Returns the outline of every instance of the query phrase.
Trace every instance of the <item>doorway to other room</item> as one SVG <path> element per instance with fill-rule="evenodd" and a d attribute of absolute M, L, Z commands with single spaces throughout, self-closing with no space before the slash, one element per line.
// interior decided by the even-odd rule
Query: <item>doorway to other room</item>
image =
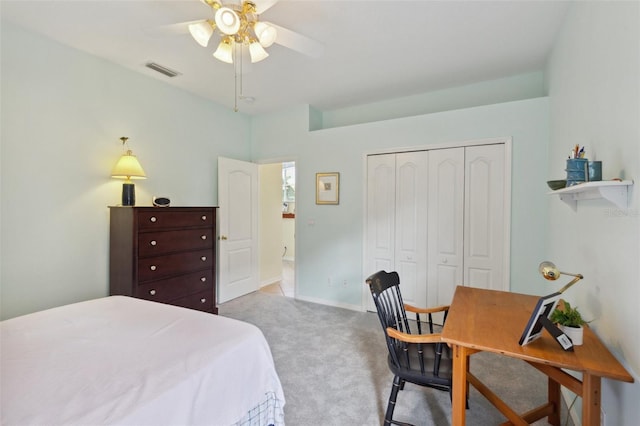
<path fill-rule="evenodd" d="M 288 297 L 295 297 L 295 162 L 286 162 L 282 163 L 259 165 L 260 187 L 260 291 Z"/>

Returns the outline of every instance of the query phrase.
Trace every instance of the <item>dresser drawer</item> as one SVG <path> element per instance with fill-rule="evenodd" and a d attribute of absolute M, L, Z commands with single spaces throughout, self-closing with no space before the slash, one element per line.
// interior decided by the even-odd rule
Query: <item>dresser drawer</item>
<path fill-rule="evenodd" d="M 160 302 L 166 302 L 189 295 L 205 291 L 213 292 L 213 279 L 211 270 L 204 270 L 176 277 L 144 283 L 137 286 L 134 296 L 140 298 Z"/>
<path fill-rule="evenodd" d="M 191 272 L 206 269 L 212 269 L 214 264 L 213 252 L 211 249 L 201 250 L 184 252 L 160 256 L 138 259 L 138 282 L 155 280 L 176 275 L 180 275 Z"/>
<path fill-rule="evenodd" d="M 138 255 L 141 257 L 151 256 L 173 252 L 198 249 L 203 249 L 212 247 L 213 243 L 213 230 L 210 228 L 195 229 L 155 232 L 142 232 L 138 234 Z"/>
<path fill-rule="evenodd" d="M 200 293 L 188 296 L 168 302 L 171 304 L 198 310 L 212 313 L 216 313 L 214 310 L 213 291 L 206 291 Z"/>
<path fill-rule="evenodd" d="M 214 222 L 214 215 L 213 210 L 204 209 L 200 210 L 181 211 L 165 210 L 160 208 L 156 209 L 138 211 L 138 226 L 140 230 L 178 228 L 202 226 L 208 226 L 213 228 Z"/>

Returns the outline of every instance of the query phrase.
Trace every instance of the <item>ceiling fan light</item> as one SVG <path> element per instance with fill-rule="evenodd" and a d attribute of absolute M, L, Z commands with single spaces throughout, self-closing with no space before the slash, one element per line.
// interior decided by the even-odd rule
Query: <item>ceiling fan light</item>
<path fill-rule="evenodd" d="M 252 63 L 258 62 L 270 56 L 260 43 L 256 39 L 250 43 L 249 47 L 249 51 Z"/>
<path fill-rule="evenodd" d="M 233 64 L 233 51 L 230 38 L 228 37 L 224 37 L 218 46 L 217 50 L 213 54 L 214 57 L 219 60 L 226 63 Z"/>
<path fill-rule="evenodd" d="M 207 47 L 209 41 L 213 33 L 214 28 L 209 21 L 202 21 L 204 22 L 193 23 L 188 26 L 189 31 L 195 41 L 203 47 Z"/>
<path fill-rule="evenodd" d="M 237 33 L 240 28 L 240 18 L 236 12 L 232 9 L 228 7 L 222 7 L 216 11 L 215 18 L 215 22 L 220 31 L 228 35 L 233 35 Z"/>
<path fill-rule="evenodd" d="M 264 47 L 268 47 L 272 45 L 275 41 L 277 37 L 277 32 L 276 28 L 263 22 L 256 22 L 254 26 L 254 31 L 260 43 Z"/>

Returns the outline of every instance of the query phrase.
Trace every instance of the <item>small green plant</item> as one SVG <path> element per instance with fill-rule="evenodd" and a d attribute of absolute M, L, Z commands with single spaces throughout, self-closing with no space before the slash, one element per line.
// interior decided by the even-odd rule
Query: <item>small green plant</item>
<path fill-rule="evenodd" d="M 570 303 L 565 301 L 563 311 L 557 308 L 551 313 L 550 320 L 554 323 L 570 327 L 579 327 L 587 323 L 582 317 L 580 313 L 577 308 L 571 307 Z"/>

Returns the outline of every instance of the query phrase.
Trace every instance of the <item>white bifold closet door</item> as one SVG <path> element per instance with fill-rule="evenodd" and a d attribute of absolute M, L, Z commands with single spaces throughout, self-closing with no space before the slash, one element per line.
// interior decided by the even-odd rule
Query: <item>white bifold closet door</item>
<path fill-rule="evenodd" d="M 369 156 L 367 167 L 367 193 L 365 269 L 370 274 L 382 269 L 400 273 L 402 295 L 406 303 L 422 306 L 433 306 L 450 303 L 457 284 L 490 289 L 507 290 L 505 271 L 505 231 L 509 221 L 505 217 L 505 157 L 503 143 Z M 367 305 L 371 310 L 374 305 L 367 300 Z"/>
<path fill-rule="evenodd" d="M 372 274 L 380 270 L 397 271 L 401 277 L 402 295 L 406 303 L 423 306 L 427 292 L 426 238 L 427 234 L 427 194 L 424 186 L 427 179 L 427 151 L 377 155 L 368 157 L 367 214 L 367 230 L 369 249 L 365 267 Z"/>
<path fill-rule="evenodd" d="M 463 283 L 464 250 L 465 182 L 465 148 L 461 148 L 441 149 L 429 151 L 429 179 L 425 186 L 428 193 L 428 236 L 427 241 L 428 249 L 427 264 L 428 272 L 427 289 L 428 295 L 425 306 L 450 305 L 456 285 Z"/>
<path fill-rule="evenodd" d="M 463 284 L 474 287 L 497 290 L 508 290 L 508 277 L 504 277 L 505 265 L 507 256 L 505 238 L 511 219 L 505 216 L 506 189 L 505 182 L 505 164 L 504 145 L 485 145 L 465 148 L 465 187 L 464 248 L 464 271 Z"/>

